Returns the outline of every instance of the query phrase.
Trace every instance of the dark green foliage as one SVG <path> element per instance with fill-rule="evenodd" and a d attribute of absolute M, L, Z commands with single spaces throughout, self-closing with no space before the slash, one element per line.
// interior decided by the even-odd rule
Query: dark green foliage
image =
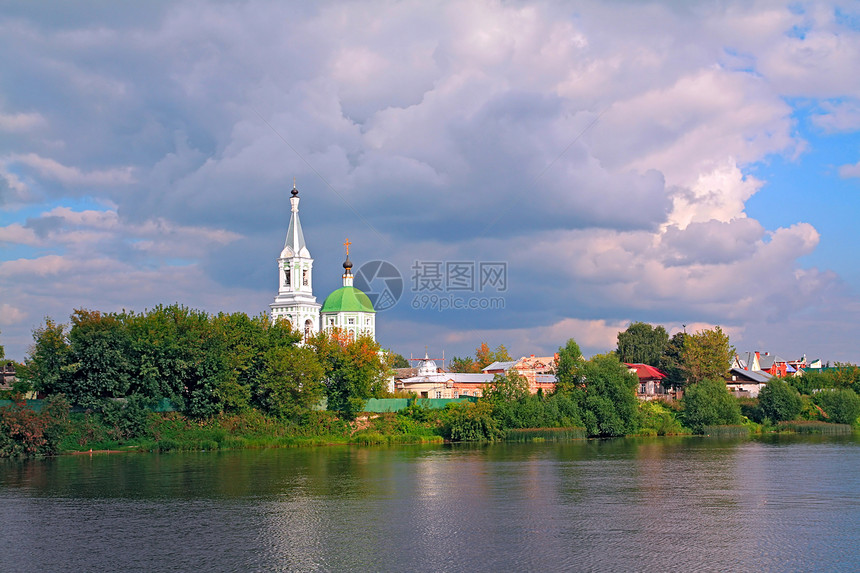
<path fill-rule="evenodd" d="M 443 432 L 444 437 L 452 441 L 494 441 L 502 438 L 504 434 L 497 424 L 492 415 L 492 405 L 488 402 L 479 401 L 478 403 L 468 403 L 450 404 L 446 408 Z"/>
<path fill-rule="evenodd" d="M 388 355 L 388 359 L 389 365 L 393 368 L 409 368 L 409 361 L 404 358 L 402 354 L 398 354 L 395 352 L 390 352 Z"/>
<path fill-rule="evenodd" d="M 581 377 L 579 371 L 584 361 L 580 348 L 574 339 L 570 338 L 567 342 L 564 347 L 559 347 L 556 371 L 557 382 L 556 391 L 561 392 L 570 392 L 577 388 L 581 385 Z"/>
<path fill-rule="evenodd" d="M 71 351 L 69 345 L 66 326 L 57 324 L 49 318 L 45 318 L 45 326 L 36 329 L 33 333 L 34 343 L 30 350 L 30 357 L 25 364 L 25 368 L 18 372 L 18 376 L 30 382 L 37 391 L 49 394 L 57 394 L 69 390 L 69 378 L 67 372 L 67 366 L 70 362 L 69 357 Z"/>
<path fill-rule="evenodd" d="M 272 347 L 265 355 L 265 367 L 257 391 L 258 400 L 264 411 L 274 415 L 285 417 L 297 417 L 319 402 L 324 394 L 323 378 L 325 374 L 325 370 L 311 349 L 304 347 Z"/>
<path fill-rule="evenodd" d="M 148 420 L 154 403 L 153 399 L 137 394 L 124 399 L 105 400 L 101 405 L 102 422 L 108 429 L 108 437 L 121 442 L 148 435 Z"/>
<path fill-rule="evenodd" d="M 461 373 L 479 373 L 481 370 L 480 365 L 471 357 L 459 357 L 455 356 L 451 360 L 449 364 L 450 371 Z"/>
<path fill-rule="evenodd" d="M 598 355 L 581 365 L 580 372 L 585 385 L 579 391 L 582 397 L 583 420 L 590 435 L 603 437 L 620 436 L 636 431 L 637 400 L 635 396 L 635 389 L 638 383 L 637 377 L 629 372 L 620 362 L 614 353 Z"/>
<path fill-rule="evenodd" d="M 820 390 L 840 388 L 860 389 L 860 367 L 850 364 L 839 363 L 834 367 L 819 369 L 805 369 L 802 375 L 788 378 L 787 382 L 797 389 L 803 395 L 811 395 Z"/>
<path fill-rule="evenodd" d="M 663 326 L 652 327 L 649 323 L 635 322 L 630 324 L 626 330 L 618 333 L 616 354 L 621 362 L 630 363 L 642 363 L 657 367 L 663 355 L 669 340 L 668 334 Z"/>
<path fill-rule="evenodd" d="M 784 381 L 773 377 L 759 393 L 758 400 L 762 418 L 766 418 L 773 422 L 793 420 L 800 414 L 802 407 L 801 397 L 796 390 Z"/>
<path fill-rule="evenodd" d="M 368 336 L 362 336 L 352 341 L 337 331 L 331 336 L 323 332 L 312 338 L 309 342 L 326 372 L 326 394 L 328 401 L 328 409 L 337 411 L 348 420 L 352 420 L 363 409 L 367 399 L 373 397 L 382 397 L 385 393 L 385 386 L 388 367 L 380 357 L 378 344 Z"/>
<path fill-rule="evenodd" d="M 707 379 L 688 387 L 681 401 L 683 406 L 682 419 L 685 425 L 697 433 L 703 433 L 705 426 L 730 425 L 740 424 L 741 420 L 740 406 L 735 398 L 728 392 L 724 381 Z"/>
<path fill-rule="evenodd" d="M 841 388 L 840 389 L 826 390 L 813 394 L 813 402 L 823 410 L 824 414 L 823 418 L 827 421 L 839 424 L 856 424 L 860 413 L 860 397 L 852 390 Z"/>
<path fill-rule="evenodd" d="M 686 373 L 683 366 L 683 351 L 685 342 L 687 335 L 683 332 L 679 332 L 672 336 L 669 340 L 659 361 L 658 368 L 668 375 L 664 380 L 664 385 L 679 387 L 683 387 L 686 382 Z"/>

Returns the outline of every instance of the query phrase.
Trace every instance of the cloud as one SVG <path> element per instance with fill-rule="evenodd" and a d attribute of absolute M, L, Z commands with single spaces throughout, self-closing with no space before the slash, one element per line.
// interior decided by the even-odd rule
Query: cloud
<path fill-rule="evenodd" d="M 20 112 L 18 113 L 8 114 L 0 113 L 0 131 L 13 132 L 21 132 L 28 131 L 34 128 L 44 126 L 46 122 L 45 118 L 38 113 L 24 113 Z"/>
<path fill-rule="evenodd" d="M 860 177 L 860 161 L 856 164 L 850 165 L 844 165 L 839 168 L 839 173 L 842 178 Z"/>
<path fill-rule="evenodd" d="M 8 157 L 5 161 L 15 164 L 26 165 L 35 169 L 44 177 L 55 180 L 67 185 L 126 185 L 134 183 L 133 168 L 129 167 L 116 168 L 83 172 L 80 168 L 63 165 L 53 159 L 41 157 L 33 153 L 20 155 L 14 154 Z"/>

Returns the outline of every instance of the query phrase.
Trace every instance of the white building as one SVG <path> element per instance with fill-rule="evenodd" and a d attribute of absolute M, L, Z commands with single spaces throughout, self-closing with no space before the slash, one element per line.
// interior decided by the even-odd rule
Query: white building
<path fill-rule="evenodd" d="M 349 241 L 345 242 L 347 254 L 344 264 L 343 285 L 328 296 L 321 306 L 313 294 L 313 260 L 305 242 L 299 217 L 299 192 L 294 185 L 290 195 L 291 215 L 285 243 L 278 259 L 278 294 L 270 305 L 272 320 L 286 319 L 293 329 L 301 332 L 306 339 L 323 330 L 340 329 L 353 340 L 362 335 L 368 335 L 375 340 L 375 311 L 367 295 L 353 286 L 352 263 L 349 259 Z"/>

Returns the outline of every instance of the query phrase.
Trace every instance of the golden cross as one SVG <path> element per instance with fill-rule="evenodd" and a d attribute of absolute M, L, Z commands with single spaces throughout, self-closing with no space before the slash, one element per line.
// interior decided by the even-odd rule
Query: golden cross
<path fill-rule="evenodd" d="M 347 238 L 345 242 L 346 243 L 343 243 L 346 248 L 346 254 L 348 257 L 349 253 L 349 248 L 352 243 L 350 242 L 348 238 Z"/>

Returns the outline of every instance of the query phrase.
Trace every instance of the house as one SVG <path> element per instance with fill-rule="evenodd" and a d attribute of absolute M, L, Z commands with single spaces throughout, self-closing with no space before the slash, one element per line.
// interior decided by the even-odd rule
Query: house
<path fill-rule="evenodd" d="M 674 388 L 668 388 L 664 385 L 667 375 L 656 367 L 641 363 L 625 363 L 631 373 L 636 374 L 639 382 L 637 389 L 637 398 L 644 400 L 652 400 L 658 398 L 663 398 L 678 399 L 678 390 Z"/>
<path fill-rule="evenodd" d="M 747 397 L 756 398 L 761 390 L 773 377 L 770 373 L 759 370 L 745 370 L 741 368 L 734 367 L 730 369 L 729 378 L 726 382 L 727 387 L 736 397 Z"/>
<path fill-rule="evenodd" d="M 555 370 L 558 358 L 558 354 L 547 357 L 537 357 L 533 355 L 522 357 L 515 361 L 498 361 L 489 365 L 481 371 L 485 374 L 504 374 L 512 370 L 527 380 L 530 393 L 535 394 L 540 390 L 545 393 L 554 391 L 556 383 Z"/>
<path fill-rule="evenodd" d="M 732 368 L 736 368 L 749 371 L 763 371 L 773 376 L 784 377 L 791 375 L 795 375 L 802 369 L 806 367 L 806 356 L 796 360 L 787 360 L 777 355 L 766 352 L 754 351 L 756 352 L 748 352 L 736 355 L 732 363 Z"/>
<path fill-rule="evenodd" d="M 475 397 L 482 396 L 484 387 L 493 380 L 495 373 L 448 373 L 437 367 L 436 363 L 425 354 L 424 358 L 419 364 L 417 368 L 405 368 L 396 370 L 394 384 L 396 390 L 412 392 L 420 398 L 457 398 L 465 396 Z"/>

